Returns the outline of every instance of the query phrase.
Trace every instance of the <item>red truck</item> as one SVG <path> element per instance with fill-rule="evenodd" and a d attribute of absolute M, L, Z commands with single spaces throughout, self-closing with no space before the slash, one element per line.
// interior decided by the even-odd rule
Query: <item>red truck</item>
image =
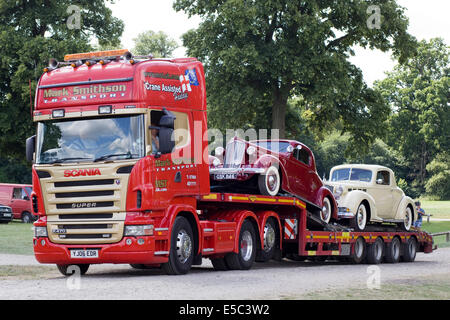
<path fill-rule="evenodd" d="M 13 215 L 13 219 L 19 219 L 26 223 L 30 223 L 37 219 L 37 215 L 32 213 L 31 199 L 32 185 L 12 184 L 2 183 L 0 186 L 0 204 L 10 207 L 12 210 Z"/>
<path fill-rule="evenodd" d="M 413 261 L 417 252 L 432 252 L 432 237 L 424 232 L 403 232 L 393 227 L 357 233 L 335 224 L 325 223 L 308 212 L 306 203 L 296 197 L 227 193 L 211 193 L 208 157 L 206 89 L 203 65 L 194 58 L 170 59 L 154 59 L 150 57 L 134 57 L 125 50 L 68 55 L 63 63 L 53 62 L 41 77 L 37 89 L 33 117 L 37 125 L 37 134 L 27 140 L 27 158 L 34 162 L 32 171 L 33 181 L 32 208 L 39 218 L 35 223 L 34 250 L 36 258 L 41 263 L 56 264 L 63 274 L 67 274 L 69 265 L 79 265 L 82 274 L 86 272 L 90 264 L 108 263 L 129 264 L 137 268 L 160 266 L 167 274 L 186 274 L 191 267 L 202 263 L 202 258 L 210 258 L 215 269 L 250 269 L 254 262 L 285 257 L 296 260 L 312 257 L 323 259 L 334 257 L 359 263 L 366 260 L 370 263 Z"/>

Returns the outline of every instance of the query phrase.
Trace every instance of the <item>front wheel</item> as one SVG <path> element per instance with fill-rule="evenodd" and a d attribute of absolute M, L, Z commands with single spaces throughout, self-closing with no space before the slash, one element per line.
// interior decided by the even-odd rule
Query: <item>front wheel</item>
<path fill-rule="evenodd" d="M 281 186 L 281 180 L 280 175 L 277 168 L 274 166 L 270 166 L 267 170 L 265 174 L 263 174 L 259 175 L 258 180 L 258 186 L 259 190 L 262 195 L 275 196 L 277 195 L 280 190 Z"/>
<path fill-rule="evenodd" d="M 31 223 L 33 220 L 31 213 L 27 212 L 24 212 L 22 215 L 22 219 L 21 219 L 23 223 Z"/>
<path fill-rule="evenodd" d="M 60 273 L 65 276 L 70 276 L 70 275 L 78 273 L 80 275 L 84 275 L 88 270 L 90 265 L 88 264 L 78 264 L 76 265 L 57 265 L 57 267 Z"/>
<path fill-rule="evenodd" d="M 363 231 L 366 227 L 368 220 L 368 216 L 366 204 L 362 203 L 358 206 L 358 208 L 354 218 L 352 218 L 351 223 L 351 227 L 355 229 L 355 231 Z"/>
<path fill-rule="evenodd" d="M 413 214 L 411 209 L 412 208 L 408 206 L 405 210 L 405 215 L 403 219 L 403 221 L 400 225 L 401 229 L 405 231 L 409 231 L 412 225 L 413 219 Z"/>
<path fill-rule="evenodd" d="M 166 274 L 173 275 L 179 275 L 188 273 L 192 265 L 194 257 L 194 241 L 192 229 L 187 219 L 181 216 L 177 216 L 173 225 L 171 237 L 171 242 L 169 254 L 169 261 L 161 266 L 166 273 Z"/>

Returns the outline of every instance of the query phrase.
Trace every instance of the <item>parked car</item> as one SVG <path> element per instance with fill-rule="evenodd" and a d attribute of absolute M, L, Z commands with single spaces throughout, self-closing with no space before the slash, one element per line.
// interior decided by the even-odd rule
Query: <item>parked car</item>
<path fill-rule="evenodd" d="M 36 220 L 37 216 L 33 214 L 31 200 L 32 185 L 10 184 L 0 184 L 0 203 L 1 203 L 12 208 L 13 216 L 14 219 L 21 219 L 25 223 L 29 223 Z"/>
<path fill-rule="evenodd" d="M 331 192 L 325 187 L 316 171 L 314 155 L 308 147 L 298 141 L 290 140 L 257 140 L 248 142 L 235 137 L 227 145 L 225 149 L 221 147 L 216 148 L 214 156 L 210 156 L 210 166 L 211 184 L 213 189 L 219 187 L 235 190 L 244 185 L 264 195 L 274 196 L 280 193 L 292 195 L 304 201 L 309 211 L 318 213 L 323 221 L 328 222 L 333 218 L 337 220 L 337 205 Z"/>
<path fill-rule="evenodd" d="M 361 231 L 366 229 L 367 225 L 373 223 L 395 223 L 408 232 L 416 218 L 417 214 L 413 200 L 405 194 L 396 184 L 395 176 L 393 171 L 386 167 L 378 165 L 356 164 L 334 166 L 330 171 L 330 180 L 325 183 L 333 192 L 338 205 L 339 216 L 343 218 L 348 218 L 352 227 L 356 230 Z"/>
<path fill-rule="evenodd" d="M 6 224 L 13 220 L 13 216 L 12 210 L 10 207 L 0 204 L 0 223 L 6 223 Z"/>

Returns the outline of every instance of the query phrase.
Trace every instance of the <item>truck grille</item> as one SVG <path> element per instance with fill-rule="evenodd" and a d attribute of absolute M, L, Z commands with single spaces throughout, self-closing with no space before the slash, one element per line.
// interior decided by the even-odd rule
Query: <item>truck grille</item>
<path fill-rule="evenodd" d="M 102 176 L 94 177 L 90 176 L 64 177 L 64 171 L 72 168 L 68 166 L 61 168 L 52 168 L 50 178 L 40 178 L 41 185 L 45 195 L 44 201 L 47 217 L 47 225 L 50 241 L 62 244 L 102 244 L 119 242 L 123 236 L 123 231 L 126 214 L 126 196 L 129 174 L 118 173 L 119 169 L 131 163 L 116 163 L 96 164 Z M 80 166 L 75 169 L 89 169 L 92 165 L 87 166 Z"/>
<path fill-rule="evenodd" d="M 225 156 L 224 167 L 227 168 L 235 168 L 241 166 L 243 163 L 245 153 L 246 145 L 243 141 L 237 140 L 233 140 L 227 144 Z"/>

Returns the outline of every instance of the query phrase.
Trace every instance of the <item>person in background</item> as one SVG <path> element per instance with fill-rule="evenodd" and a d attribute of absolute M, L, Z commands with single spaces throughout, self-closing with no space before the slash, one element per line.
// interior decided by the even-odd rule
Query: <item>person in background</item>
<path fill-rule="evenodd" d="M 416 222 L 415 220 L 414 227 L 417 227 L 415 228 L 420 229 L 422 225 L 422 219 L 425 214 L 425 212 L 423 208 L 421 208 L 421 204 L 420 201 L 416 201 L 415 203 L 417 211 L 418 216 Z"/>
<path fill-rule="evenodd" d="M 156 124 L 152 123 L 151 126 L 151 130 L 152 148 L 152 154 L 156 154 L 158 152 L 159 148 L 159 139 L 158 135 L 159 131 L 157 128 Z"/>

